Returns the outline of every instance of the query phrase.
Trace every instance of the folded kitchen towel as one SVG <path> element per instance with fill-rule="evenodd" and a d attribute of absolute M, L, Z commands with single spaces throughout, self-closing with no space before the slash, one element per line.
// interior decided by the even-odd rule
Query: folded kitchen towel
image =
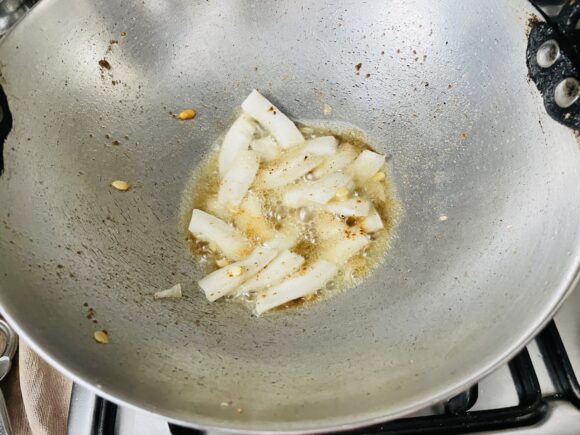
<path fill-rule="evenodd" d="M 67 435 L 67 422 L 72 382 L 48 364 L 32 351 L 28 345 L 21 340 L 19 348 L 18 359 L 13 366 L 8 379 L 2 386 L 6 399 L 14 435 Z"/>

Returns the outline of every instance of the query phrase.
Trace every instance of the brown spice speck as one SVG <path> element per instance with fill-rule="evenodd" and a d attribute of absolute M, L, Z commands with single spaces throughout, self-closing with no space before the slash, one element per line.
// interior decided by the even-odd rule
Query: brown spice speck
<path fill-rule="evenodd" d="M 120 36 L 124 37 L 127 36 L 127 32 L 123 31 L 121 33 L 120 31 Z"/>
<path fill-rule="evenodd" d="M 120 142 L 117 140 L 113 140 L 112 143 L 112 145 L 120 145 Z"/>
<path fill-rule="evenodd" d="M 355 69 L 357 72 L 361 70 L 362 66 L 362 63 L 359 63 L 355 65 Z"/>

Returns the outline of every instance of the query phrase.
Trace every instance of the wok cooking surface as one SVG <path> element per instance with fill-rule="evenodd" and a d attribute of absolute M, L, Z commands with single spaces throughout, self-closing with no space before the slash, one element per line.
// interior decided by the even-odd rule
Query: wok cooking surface
<path fill-rule="evenodd" d="M 399 417 L 460 392 L 519 351 L 548 322 L 573 282 L 579 262 L 580 171 L 577 142 L 572 132 L 552 121 L 543 110 L 541 97 L 526 77 L 526 28 L 534 11 L 525 0 L 371 2 L 361 9 L 359 1 L 343 0 L 314 5 L 309 2 L 281 1 L 266 9 L 255 2 L 173 0 L 168 8 L 155 1 L 44 0 L 0 44 L 0 78 L 12 110 L 13 128 L 4 150 L 5 171 L 1 178 L 0 305 L 16 328 L 51 363 L 105 397 L 153 412 L 176 422 L 242 430 L 271 429 L 302 430 L 347 427 Z M 304 113 L 304 121 L 321 119 L 323 104 L 331 105 L 336 120 L 359 126 L 391 155 L 392 173 L 405 211 L 386 264 L 361 287 L 322 304 L 257 321 L 235 306 L 209 305 L 194 285 L 202 272 L 194 268 L 176 218 L 183 190 L 194 168 L 230 121 L 231 108 L 254 87 L 289 104 L 280 108 L 292 116 Z M 153 292 L 174 285 L 179 278 L 186 296 L 180 301 L 153 301 Z M 194 123 L 177 124 L 168 112 L 193 105 L 199 111 Z M 136 187 L 122 197 L 112 194 L 107 185 L 121 174 Z M 96 328 L 109 330 L 110 343 L 104 347 L 93 342 Z M 220 403 L 230 400 L 236 404 L 225 410 Z M 63 31 L 62 22 L 77 23 Z"/>

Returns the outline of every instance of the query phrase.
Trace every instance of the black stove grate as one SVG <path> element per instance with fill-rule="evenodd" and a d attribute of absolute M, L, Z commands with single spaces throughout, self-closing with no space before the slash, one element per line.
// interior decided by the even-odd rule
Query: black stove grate
<path fill-rule="evenodd" d="M 478 399 L 478 385 L 446 401 L 443 414 L 406 418 L 341 433 L 343 435 L 375 435 L 379 434 L 398 435 L 431 434 L 443 433 L 450 434 L 462 434 L 486 431 L 500 431 L 506 429 L 527 427 L 536 424 L 547 416 L 551 402 L 555 400 L 564 400 L 570 402 L 580 410 L 580 387 L 569 358 L 555 323 L 552 320 L 536 338 L 541 353 L 546 364 L 547 369 L 556 389 L 556 394 L 548 396 L 543 394 L 528 351 L 525 349 L 508 363 L 510 371 L 518 397 L 518 405 L 497 409 L 470 411 Z M 113 435 L 116 416 L 116 406 L 101 399 L 96 408 L 94 433 L 100 435 Z M 170 432 L 174 435 L 204 435 L 204 431 L 176 426 L 169 423 Z"/>

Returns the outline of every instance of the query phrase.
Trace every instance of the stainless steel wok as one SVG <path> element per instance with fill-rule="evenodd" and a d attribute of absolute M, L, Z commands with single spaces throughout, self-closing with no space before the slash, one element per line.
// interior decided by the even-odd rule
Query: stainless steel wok
<path fill-rule="evenodd" d="M 184 425 L 229 428 L 238 433 L 254 430 L 308 431 L 344 428 L 397 417 L 447 397 L 473 383 L 520 349 L 554 312 L 577 275 L 580 259 L 580 151 L 573 132 L 548 118 L 534 84 L 528 82 L 525 59 L 527 22 L 535 11 L 525 0 L 411 1 L 193 1 L 43 0 L 3 41 L 0 47 L 1 83 L 12 111 L 13 128 L 4 146 L 5 171 L 0 180 L 0 304 L 8 319 L 39 353 L 70 376 L 112 400 L 152 411 Z M 179 209 L 193 169 L 232 120 L 233 110 L 255 86 L 295 118 L 349 123 L 364 130 L 380 150 L 388 154 L 404 213 L 386 262 L 363 285 L 320 304 L 257 319 L 235 304 L 208 303 L 194 283 L 201 275 L 187 248 Z M 180 282 L 184 288 L 184 299 L 153 301 L 152 293 Z M 189 106 L 199 111 L 196 120 L 180 123 L 168 114 Z M 112 179 L 128 180 L 134 187 L 122 194 L 108 187 Z M 94 330 L 107 329 L 111 343 L 102 346 L 92 339 Z M 323 104 L 333 107 L 332 116 L 323 117 Z M 110 62 L 110 71 L 98 65 L 101 58 Z M 86 317 L 92 307 L 96 324 Z"/>

